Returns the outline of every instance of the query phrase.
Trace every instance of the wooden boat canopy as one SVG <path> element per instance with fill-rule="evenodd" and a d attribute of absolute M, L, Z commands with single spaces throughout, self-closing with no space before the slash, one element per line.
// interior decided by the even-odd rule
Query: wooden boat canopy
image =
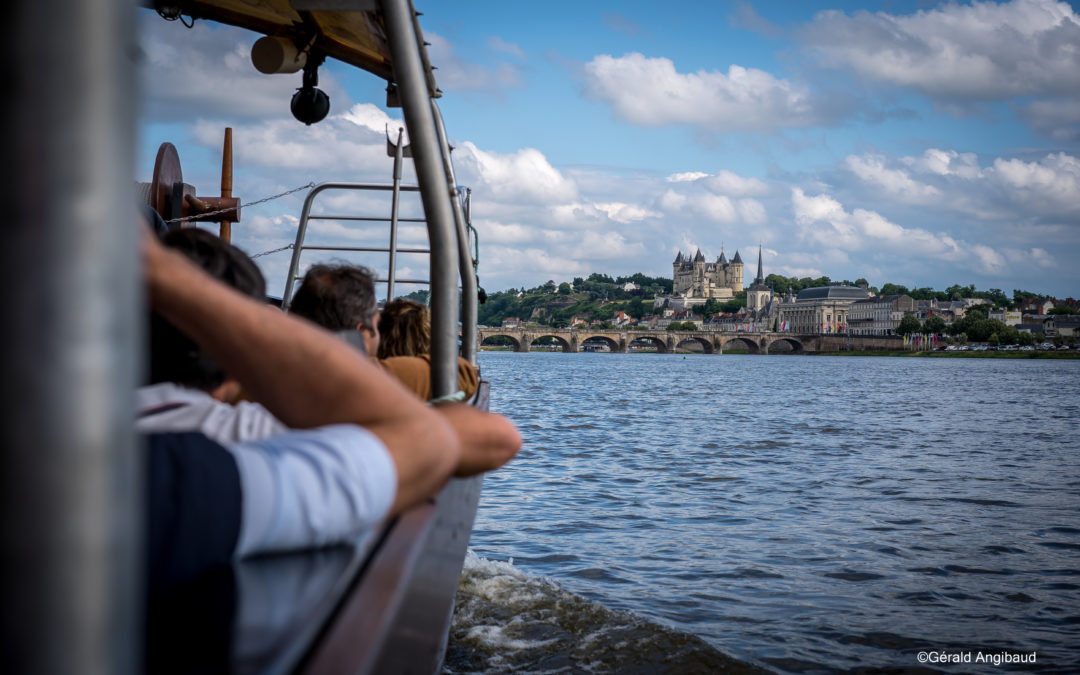
<path fill-rule="evenodd" d="M 394 81 L 393 63 L 384 22 L 374 0 L 174 0 L 167 2 L 160 0 L 149 0 L 146 4 L 166 16 L 182 15 L 244 28 L 270 36 L 290 37 L 298 45 L 310 46 L 311 50 L 367 71 L 390 82 Z M 421 56 L 425 69 L 429 94 L 433 99 L 441 96 L 421 39 Z M 418 23 L 415 30 L 421 35 Z"/>

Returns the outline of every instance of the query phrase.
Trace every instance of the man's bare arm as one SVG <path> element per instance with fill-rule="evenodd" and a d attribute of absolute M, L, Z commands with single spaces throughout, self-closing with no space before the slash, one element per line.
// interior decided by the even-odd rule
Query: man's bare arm
<path fill-rule="evenodd" d="M 515 457 L 523 443 L 520 433 L 512 423 L 504 417 L 492 414 L 462 403 L 443 403 L 434 407 L 450 424 L 461 442 L 462 448 L 461 458 L 455 472 L 455 476 L 469 476 L 499 468 Z"/>
<path fill-rule="evenodd" d="M 192 338 L 275 415 L 291 428 L 306 428 L 337 423 L 351 423 L 364 426 L 377 435 L 388 448 L 398 471 L 398 488 L 393 509 L 395 513 L 435 494 L 460 465 L 461 449 L 458 433 L 444 415 L 427 406 L 350 346 L 321 329 L 252 300 L 213 280 L 181 255 L 163 247 L 147 233 L 142 242 L 150 302 L 154 310 Z"/>

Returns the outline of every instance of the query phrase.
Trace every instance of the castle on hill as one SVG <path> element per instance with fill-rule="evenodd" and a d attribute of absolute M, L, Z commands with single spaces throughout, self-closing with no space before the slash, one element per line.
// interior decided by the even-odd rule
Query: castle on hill
<path fill-rule="evenodd" d="M 722 249 L 721 253 L 715 262 L 707 262 L 699 248 L 693 257 L 684 257 L 680 250 L 673 263 L 673 296 L 698 302 L 690 302 L 685 306 L 691 306 L 703 303 L 708 299 L 729 300 L 738 292 L 744 291 L 744 265 L 738 250 L 729 263 Z"/>
<path fill-rule="evenodd" d="M 671 296 L 657 297 L 656 306 L 666 303 L 668 308 L 674 310 L 688 309 L 703 304 L 710 298 L 721 301 L 730 300 L 738 293 L 747 290 L 747 311 L 757 314 L 771 306 L 772 292 L 764 283 L 761 251 L 759 246 L 757 276 L 751 288 L 746 288 L 744 281 L 744 264 L 738 250 L 729 262 L 722 248 L 720 256 L 713 262 L 707 262 L 699 248 L 693 257 L 685 256 L 679 251 L 673 263 L 673 290 Z"/>

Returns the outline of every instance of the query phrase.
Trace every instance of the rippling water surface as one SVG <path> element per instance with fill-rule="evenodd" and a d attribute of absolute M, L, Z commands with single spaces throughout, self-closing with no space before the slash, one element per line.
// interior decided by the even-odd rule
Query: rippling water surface
<path fill-rule="evenodd" d="M 1080 361 L 712 355 L 588 354 L 483 352 L 479 357 L 483 376 L 492 381 L 492 409 L 511 417 L 527 440 L 520 456 L 507 468 L 487 477 L 458 601 L 447 665 L 451 672 L 690 672 L 739 671 L 820 672 L 919 668 L 918 652 L 971 655 L 972 663 L 926 665 L 947 672 L 996 672 L 1002 669 L 977 662 L 978 654 L 1037 654 L 1024 670 L 1080 672 Z"/>

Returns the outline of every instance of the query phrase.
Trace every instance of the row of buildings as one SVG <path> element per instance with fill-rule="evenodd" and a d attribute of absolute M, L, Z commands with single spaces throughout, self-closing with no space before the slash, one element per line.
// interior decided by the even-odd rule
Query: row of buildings
<path fill-rule="evenodd" d="M 748 331 L 781 331 L 797 333 L 842 333 L 864 336 L 895 335 L 903 317 L 911 314 L 921 322 L 937 316 L 947 324 L 962 319 L 970 308 L 989 301 L 973 298 L 950 301 L 916 300 L 907 295 L 872 296 L 867 288 L 839 285 L 803 289 L 796 295 L 776 296 L 766 284 L 763 272 L 762 251 L 759 246 L 756 276 L 752 285 L 746 288 L 743 282 L 744 264 L 738 250 L 730 261 L 722 250 L 716 261 L 709 262 L 699 249 L 693 256 L 684 256 L 680 250 L 673 263 L 673 290 L 671 294 L 654 298 L 655 315 L 635 319 L 620 311 L 607 322 L 573 317 L 570 328 L 588 328 L 606 324 L 619 328 L 639 326 L 662 331 L 673 323 L 692 323 L 705 330 Z M 1080 334 L 1080 316 L 1046 314 L 1055 306 L 1052 300 L 1027 300 L 1016 310 L 991 310 L 988 317 L 1024 331 L 1051 336 Z M 744 289 L 746 293 L 746 307 L 735 313 L 701 317 L 693 311 L 710 299 L 729 300 Z M 504 328 L 524 325 L 518 319 L 507 319 Z"/>
<path fill-rule="evenodd" d="M 699 249 L 692 258 L 679 252 L 673 263 L 673 293 L 655 300 L 655 307 L 664 309 L 659 319 L 650 317 L 650 326 L 662 328 L 674 321 L 693 321 L 702 327 L 723 330 L 776 330 L 803 333 L 844 333 L 867 336 L 894 335 L 904 315 L 912 315 L 920 321 L 939 316 L 946 324 L 962 319 L 971 307 L 989 302 L 983 299 L 971 298 L 952 301 L 916 300 L 907 295 L 874 296 L 864 287 L 836 285 L 803 289 L 796 295 L 776 297 L 764 282 L 762 252 L 759 246 L 757 273 L 753 284 L 746 291 L 746 308 L 734 314 L 713 316 L 702 320 L 692 315 L 692 308 L 704 304 L 709 298 L 726 299 L 745 289 L 742 282 L 743 264 L 738 251 L 729 263 L 722 250 L 716 262 L 707 262 Z M 1071 335 L 1080 329 L 1080 319 L 1064 315 L 1047 315 L 1055 304 L 1046 298 L 1024 302 L 1018 310 L 991 310 L 989 317 L 1026 332 Z"/>

